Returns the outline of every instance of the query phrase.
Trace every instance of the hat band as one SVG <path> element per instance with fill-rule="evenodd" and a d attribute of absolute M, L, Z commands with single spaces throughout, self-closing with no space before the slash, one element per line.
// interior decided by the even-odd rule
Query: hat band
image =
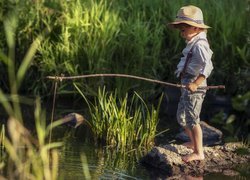
<path fill-rule="evenodd" d="M 198 24 L 203 24 L 203 20 L 194 20 L 194 19 L 183 16 L 176 16 L 176 18 L 184 20 L 186 20 L 194 22 Z"/>

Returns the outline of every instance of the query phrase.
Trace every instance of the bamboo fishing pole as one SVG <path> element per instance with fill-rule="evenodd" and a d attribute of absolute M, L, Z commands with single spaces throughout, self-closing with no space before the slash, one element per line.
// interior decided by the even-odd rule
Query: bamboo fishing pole
<path fill-rule="evenodd" d="M 80 79 L 85 78 L 102 77 L 119 77 L 130 78 L 135 79 L 142 80 L 154 83 L 156 83 L 168 86 L 180 88 L 186 88 L 186 86 L 181 84 L 177 84 L 166 82 L 161 81 L 153 79 L 141 77 L 139 76 L 124 74 L 88 74 L 90 75 L 86 75 L 70 76 L 47 76 L 46 78 L 48 79 L 61 81 L 66 80 Z M 225 86 L 223 85 L 217 85 L 215 86 L 200 86 L 199 89 L 207 89 L 205 90 L 212 89 L 225 89 Z"/>

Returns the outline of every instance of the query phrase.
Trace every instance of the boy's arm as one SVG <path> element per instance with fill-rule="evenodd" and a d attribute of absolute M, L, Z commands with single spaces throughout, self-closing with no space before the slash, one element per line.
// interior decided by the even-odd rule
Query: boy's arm
<path fill-rule="evenodd" d="M 195 92 L 200 84 L 204 81 L 206 77 L 204 75 L 200 74 L 195 81 L 192 82 L 186 85 L 186 88 L 192 92 Z"/>

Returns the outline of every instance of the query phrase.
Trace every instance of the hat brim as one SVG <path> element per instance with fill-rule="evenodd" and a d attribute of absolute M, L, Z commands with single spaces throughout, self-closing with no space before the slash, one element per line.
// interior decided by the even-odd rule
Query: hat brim
<path fill-rule="evenodd" d="M 182 23 L 186 24 L 196 27 L 206 29 L 211 28 L 211 27 L 204 24 L 200 24 L 190 21 L 180 20 L 182 21 L 175 21 L 168 24 L 169 26 L 174 28 L 178 28 L 179 23 L 180 24 L 184 24 Z"/>

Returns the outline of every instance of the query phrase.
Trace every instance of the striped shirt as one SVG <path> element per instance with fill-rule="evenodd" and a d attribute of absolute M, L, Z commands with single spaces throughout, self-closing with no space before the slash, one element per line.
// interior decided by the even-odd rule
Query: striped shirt
<path fill-rule="evenodd" d="M 196 76 L 200 74 L 204 75 L 207 79 L 211 73 L 213 69 L 213 65 L 211 59 L 213 53 L 209 46 L 206 35 L 206 32 L 201 32 L 190 40 L 191 41 L 188 41 L 186 46 L 183 50 L 182 52 L 183 56 L 177 66 L 177 68 L 176 73 L 178 77 L 181 71 L 182 72 L 188 54 L 193 45 L 194 45 L 192 52 L 192 56 L 188 64 L 186 69 L 186 73 Z M 198 41 L 197 42 L 198 39 L 203 39 Z"/>

